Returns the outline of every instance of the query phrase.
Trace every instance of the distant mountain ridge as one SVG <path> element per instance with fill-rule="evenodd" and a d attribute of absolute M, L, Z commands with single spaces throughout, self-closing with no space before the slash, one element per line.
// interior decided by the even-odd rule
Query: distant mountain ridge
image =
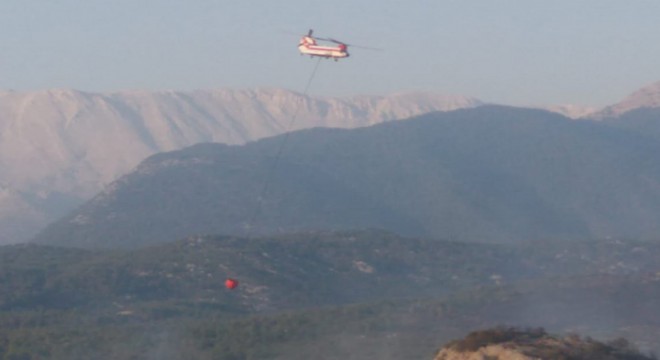
<path fill-rule="evenodd" d="M 0 198 L 0 244 L 26 240 L 47 223 L 57 219 L 101 190 L 104 186 L 130 170 L 146 157 L 155 153 L 175 150 L 202 142 L 217 142 L 239 144 L 278 134 L 286 130 L 296 113 L 293 130 L 318 126 L 348 128 L 367 126 L 394 119 L 402 119 L 434 111 L 446 111 L 483 105 L 481 101 L 469 97 L 436 95 L 422 92 L 396 94 L 388 96 L 358 96 L 347 98 L 304 97 L 298 93 L 277 89 L 236 90 L 234 89 L 186 91 L 124 91 L 112 93 L 90 93 L 72 90 L 53 90 L 30 92 L 0 91 L 0 183 L 3 189 Z M 608 123 L 639 133 L 650 131 L 652 136 L 659 137 L 653 111 L 660 108 L 660 82 L 636 92 L 620 103 L 597 113 L 586 107 L 572 105 L 550 106 L 544 108 L 574 118 L 586 120 L 607 119 Z M 618 118 L 632 119 L 627 124 Z"/>
<path fill-rule="evenodd" d="M 614 118 L 622 115 L 629 111 L 646 108 L 660 108 L 660 81 L 659 81 L 642 88 L 634 92 L 618 103 L 607 107 L 597 112 L 587 115 L 588 118 L 601 119 L 610 118 Z"/>
<path fill-rule="evenodd" d="M 130 170 L 146 157 L 155 153 L 174 150 L 202 142 L 215 142 L 238 144 L 285 132 L 291 122 L 293 130 L 319 126 L 349 128 L 360 127 L 434 111 L 479 106 L 481 102 L 473 98 L 425 93 L 404 93 L 387 96 L 358 96 L 350 98 L 329 98 L 304 96 L 298 93 L 281 89 L 170 91 L 125 91 L 113 93 L 93 93 L 57 89 L 25 93 L 10 91 L 0 92 L 0 182 L 15 195 L 11 199 L 0 196 L 0 244 L 24 240 L 47 221 L 51 221 L 101 190 L 103 186 Z M 1 214 L 15 210 L 17 200 L 28 208 L 13 215 L 24 214 L 22 227 Z"/>
<path fill-rule="evenodd" d="M 273 158 L 282 142 L 282 137 L 268 138 L 242 146 L 207 144 L 153 156 L 75 212 L 45 229 L 36 240 L 43 243 L 90 247 L 137 247 L 156 242 L 175 240 L 194 233 L 241 234 L 248 228 L 259 234 L 315 229 L 381 228 L 407 235 L 485 242 L 513 242 L 558 239 L 626 237 L 657 240 L 660 214 L 660 140 L 600 122 L 576 122 L 551 112 L 495 106 L 482 106 L 477 108 L 424 115 L 413 119 L 354 130 L 322 129 L 304 130 L 291 134 L 276 171 L 272 171 Z M 248 223 L 256 208 L 259 212 L 256 223 Z M 265 180 L 270 190 L 259 200 Z"/>
<path fill-rule="evenodd" d="M 573 119 L 579 119 L 587 117 L 598 110 L 597 108 L 588 106 L 584 106 L 569 104 L 558 105 L 542 106 L 539 108 L 560 114 Z"/>

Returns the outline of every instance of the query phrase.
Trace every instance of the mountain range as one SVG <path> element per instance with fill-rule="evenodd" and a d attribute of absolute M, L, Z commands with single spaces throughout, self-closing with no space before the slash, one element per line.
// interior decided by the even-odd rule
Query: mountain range
<path fill-rule="evenodd" d="M 241 145 L 203 144 L 173 152 L 154 155 L 77 210 L 48 227 L 35 238 L 40 243 L 88 247 L 135 247 L 175 240 L 191 234 L 261 234 L 322 229 L 380 228 L 406 235 L 477 242 L 529 242 L 555 239 L 626 238 L 657 240 L 660 223 L 660 142 L 655 137 L 605 122 L 575 121 L 547 111 L 496 106 L 481 106 L 477 108 L 426 114 L 415 118 L 351 130 L 319 128 L 295 132 Z"/>
<path fill-rule="evenodd" d="M 35 218 L 44 223 L 80 203 L 86 190 L 78 175 L 102 179 L 102 169 L 89 170 L 98 163 L 115 164 L 118 158 L 102 157 L 103 132 L 142 129 L 123 144 L 120 136 L 110 136 L 118 156 L 143 146 L 151 156 L 67 216 L 43 230 L 34 241 L 57 246 L 34 244 L 0 246 L 0 359 L 77 359 L 104 358 L 187 359 L 432 358 L 439 345 L 475 330 L 497 325 L 542 326 L 558 336 L 543 335 L 543 344 L 561 339 L 562 351 L 576 338 L 562 336 L 576 331 L 599 339 L 628 338 L 645 351 L 660 349 L 657 305 L 660 277 L 657 219 L 660 215 L 660 109 L 651 102 L 613 115 L 576 120 L 548 111 L 478 104 L 451 111 L 427 112 L 393 121 L 389 117 L 349 129 L 330 124 L 272 137 L 184 146 L 196 134 L 184 121 L 146 129 L 144 120 L 128 121 L 127 112 L 108 123 L 61 106 L 73 130 L 28 126 L 29 120 L 2 127 L 0 135 L 22 151 L 0 153 L 4 165 L 13 161 L 31 171 L 5 171 L 0 186 L 0 217 L 36 232 Z M 40 170 L 47 174 L 50 165 L 25 155 L 29 150 L 62 162 L 75 152 L 82 167 L 68 174 L 35 192 Z M 626 340 L 597 342 L 587 338 L 581 347 L 593 353 L 634 353 Z M 22 110 L 6 105 L 2 116 L 37 111 L 29 101 Z M 239 280 L 239 287 L 230 291 L 222 285 L 227 276 Z M 149 105 L 127 101 L 125 107 L 146 112 Z M 458 342 L 470 345 L 485 332 L 475 332 Z M 77 139 L 98 125 L 101 136 Z M 341 229 L 385 228 L 409 237 L 379 230 L 345 230 Z M 27 181 L 7 180 L 13 174 Z M 109 109 L 126 109 L 114 102 Z M 44 137 L 26 140 L 36 132 Z"/>
<path fill-rule="evenodd" d="M 114 93 L 89 93 L 71 90 L 51 90 L 25 93 L 10 91 L 0 92 L 0 244 L 23 241 L 32 236 L 46 224 L 64 215 L 99 192 L 107 185 L 135 167 L 143 159 L 155 153 L 180 149 L 197 143 L 210 141 L 231 144 L 240 144 L 286 131 L 320 126 L 347 128 L 367 126 L 395 119 L 402 119 L 436 110 L 445 111 L 482 105 L 480 100 L 459 96 L 444 96 L 425 93 L 405 93 L 382 97 L 360 96 L 349 98 L 331 98 L 311 97 L 280 89 L 234 90 L 225 89 L 176 92 L 125 91 Z M 638 129 L 654 127 L 653 109 L 658 107 L 660 82 L 639 90 L 624 100 L 601 111 L 573 105 L 552 106 L 546 108 L 573 118 L 589 120 L 604 120 L 619 126 Z M 637 111 L 647 111 L 646 125 L 632 126 L 618 120 Z"/>
<path fill-rule="evenodd" d="M 608 106 L 601 110 L 588 115 L 585 117 L 596 119 L 616 118 L 630 111 L 646 108 L 660 108 L 660 81 L 648 85 L 634 92 L 621 101 L 613 105 Z"/>
<path fill-rule="evenodd" d="M 146 157 L 155 153 L 174 150 L 202 142 L 219 142 L 229 144 L 239 144 L 291 130 L 321 126 L 351 128 L 365 126 L 428 112 L 478 106 L 481 102 L 473 98 L 425 93 L 402 93 L 384 97 L 374 96 L 359 96 L 351 98 L 331 98 L 311 97 L 280 89 L 234 90 L 166 91 L 162 92 L 130 91 L 100 94 L 68 90 L 52 90 L 26 93 L 9 91 L 0 92 L 0 244 L 26 240 L 47 223 L 61 216 L 100 191 L 104 186 L 130 170 Z"/>

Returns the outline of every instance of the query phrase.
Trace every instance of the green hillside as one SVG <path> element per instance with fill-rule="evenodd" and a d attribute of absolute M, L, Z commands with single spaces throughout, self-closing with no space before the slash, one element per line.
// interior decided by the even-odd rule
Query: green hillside
<path fill-rule="evenodd" d="M 229 313 L 255 313 L 388 299 L 438 296 L 480 285 L 506 284 L 532 278 L 589 273 L 624 274 L 660 271 L 660 245 L 647 243 L 587 242 L 550 243 L 521 246 L 464 243 L 401 237 L 381 231 L 356 232 L 311 232 L 251 239 L 222 236 L 195 236 L 179 241 L 132 251 L 91 251 L 27 245 L 0 247 L 0 309 L 67 308 L 94 308 L 111 313 L 156 301 L 174 312 L 199 304 Z M 238 278 L 241 284 L 238 291 L 228 292 L 223 284 L 226 277 Z"/>
<path fill-rule="evenodd" d="M 543 111 L 489 106 L 435 114 L 355 130 L 315 129 L 291 133 L 278 163 L 275 157 L 284 139 L 278 136 L 242 146 L 206 144 L 151 157 L 78 210 L 42 231 L 35 242 L 96 248 L 133 247 L 173 240 L 194 234 L 269 234 L 295 231 L 381 228 L 405 235 L 478 242 L 508 243 L 564 239 L 611 238 L 658 239 L 660 211 L 660 142 L 654 138 L 604 123 L 572 120 Z"/>
<path fill-rule="evenodd" d="M 355 232 L 311 232 L 252 239 L 218 236 L 196 236 L 175 242 L 132 251 L 116 250 L 94 251 L 30 245 L 0 247 L 0 359 L 87 359 L 91 357 L 103 359 L 281 359 L 336 358 L 356 359 L 385 357 L 430 359 L 439 346 L 472 330 L 501 324 L 545 327 L 554 332 L 576 331 L 601 338 L 626 336 L 645 349 L 659 349 L 660 329 L 656 303 L 660 295 L 660 245 L 617 241 L 566 242 L 519 246 L 460 243 L 402 237 L 378 231 Z M 228 275 L 242 282 L 238 289 L 230 292 L 221 284 Z"/>
<path fill-rule="evenodd" d="M 473 330 L 502 324 L 520 326 L 543 326 L 555 333 L 580 333 L 606 340 L 622 337 L 630 339 L 645 351 L 659 349 L 660 326 L 655 304 L 660 291 L 657 282 L 649 284 L 646 278 L 604 276 L 600 279 L 576 277 L 563 280 L 539 281 L 518 287 L 486 288 L 442 299 L 406 300 L 303 310 L 267 315 L 228 318 L 211 312 L 201 318 L 190 313 L 159 320 L 95 317 L 93 313 L 44 311 L 1 314 L 0 343 L 5 343 L 5 354 L 20 355 L 22 359 L 83 359 L 91 357 L 103 359 L 130 359 L 134 358 L 205 359 L 360 359 L 386 357 L 429 360 L 440 346 Z"/>
<path fill-rule="evenodd" d="M 628 130 L 654 139 L 660 141 L 660 108 L 640 108 L 625 113 L 618 117 L 604 119 L 604 122 L 609 125 L 622 129 Z"/>

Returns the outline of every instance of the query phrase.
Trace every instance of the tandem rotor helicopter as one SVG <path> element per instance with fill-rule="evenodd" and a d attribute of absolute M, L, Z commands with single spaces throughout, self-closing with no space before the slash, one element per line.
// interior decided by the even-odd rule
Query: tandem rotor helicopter
<path fill-rule="evenodd" d="M 308 55 L 312 58 L 319 57 L 319 60 L 310 75 L 305 89 L 302 93 L 303 97 L 307 95 L 309 86 L 313 80 L 321 58 L 332 59 L 338 61 L 339 59 L 349 57 L 348 48 L 349 44 L 330 38 L 313 37 L 313 31 L 311 28 L 307 34 L 301 37 L 298 47 L 301 55 Z M 269 180 L 267 177 L 264 181 L 261 194 L 257 199 L 257 203 L 253 216 L 246 225 L 247 232 L 249 233 L 251 228 L 250 224 L 254 223 L 257 215 L 262 206 L 262 200 L 268 188 Z M 239 282 L 236 278 L 226 277 L 224 285 L 229 290 L 236 290 L 239 286 Z M 274 170 L 278 163 L 283 148 L 288 137 L 284 136 L 282 142 L 275 158 L 275 162 L 271 170 Z M 285 133 L 289 134 L 294 124 L 294 121 L 299 111 L 296 111 L 293 116 Z M 328 42 L 336 44 L 338 46 L 329 46 L 319 45 L 318 41 Z M 351 45 L 350 46 L 372 50 L 380 50 L 382 49 Z"/>
<path fill-rule="evenodd" d="M 322 38 L 313 36 L 313 31 L 311 28 L 307 34 L 301 38 L 298 47 L 301 55 L 308 55 L 311 57 L 320 57 L 337 61 L 342 58 L 349 57 L 348 48 L 349 45 L 354 47 L 372 50 L 382 50 L 380 49 L 360 46 L 352 45 L 346 43 L 332 38 Z M 319 45 L 317 41 L 323 41 L 337 44 L 337 46 L 329 46 Z"/>

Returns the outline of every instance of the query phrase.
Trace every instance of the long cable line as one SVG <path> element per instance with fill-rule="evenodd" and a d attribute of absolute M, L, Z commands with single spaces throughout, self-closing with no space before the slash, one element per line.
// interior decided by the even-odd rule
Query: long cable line
<path fill-rule="evenodd" d="M 267 173 L 261 190 L 259 194 L 255 208 L 246 225 L 246 232 L 245 237 L 249 238 L 252 232 L 253 228 L 264 202 L 264 198 L 267 194 L 269 188 L 272 181 L 272 178 L 279 164 L 280 159 L 283 153 L 284 148 L 288 141 L 291 132 L 312 82 L 315 77 L 321 60 L 320 56 L 309 77 L 302 93 L 301 101 L 298 105 L 285 130 L 284 136 L 278 148 L 272 165 Z"/>

